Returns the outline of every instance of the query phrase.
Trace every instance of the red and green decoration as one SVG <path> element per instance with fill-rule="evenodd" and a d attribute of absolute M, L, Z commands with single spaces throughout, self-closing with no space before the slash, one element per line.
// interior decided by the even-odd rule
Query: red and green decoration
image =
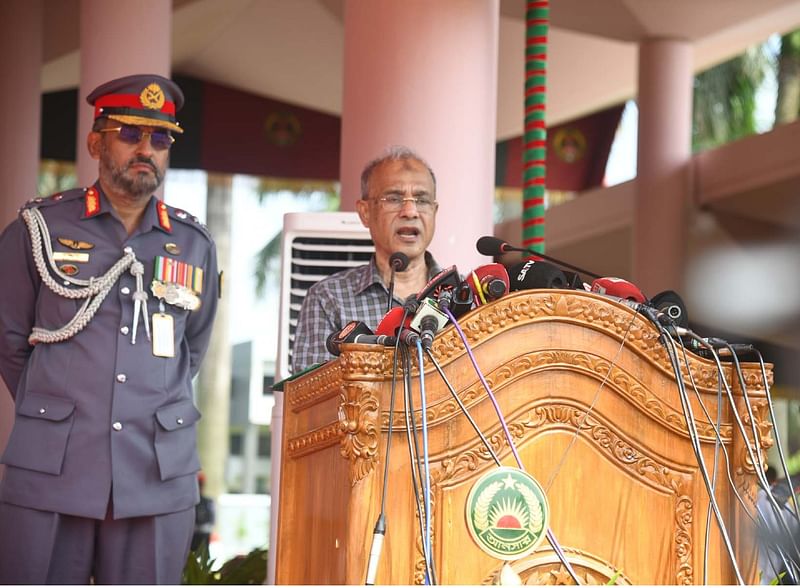
<path fill-rule="evenodd" d="M 546 142 L 545 109 L 546 99 L 546 58 L 549 15 L 549 0 L 527 0 L 526 13 L 525 82 L 525 109 L 523 147 L 523 198 L 522 235 L 523 245 L 535 252 L 544 253 L 544 216 Z"/>

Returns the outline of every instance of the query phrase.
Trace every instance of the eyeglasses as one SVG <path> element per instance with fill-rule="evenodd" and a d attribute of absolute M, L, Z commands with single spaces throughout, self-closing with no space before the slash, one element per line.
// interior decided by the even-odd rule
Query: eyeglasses
<path fill-rule="evenodd" d="M 149 137 L 150 143 L 154 149 L 159 150 L 169 149 L 176 139 L 167 130 L 161 130 L 145 131 L 140 127 L 132 125 L 123 125 L 118 127 L 103 128 L 97 131 L 101 133 L 110 132 L 117 132 L 120 140 L 125 143 L 132 145 L 138 145 L 144 137 Z"/>
<path fill-rule="evenodd" d="M 394 212 L 400 211 L 404 206 L 406 202 L 413 202 L 418 212 L 423 213 L 433 212 L 437 204 L 435 200 L 427 196 L 417 197 L 409 197 L 405 198 L 393 195 L 375 199 L 382 207 L 385 211 Z"/>

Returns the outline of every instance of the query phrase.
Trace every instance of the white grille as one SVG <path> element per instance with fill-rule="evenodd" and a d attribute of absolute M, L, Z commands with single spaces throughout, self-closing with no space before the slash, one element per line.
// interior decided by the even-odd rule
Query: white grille
<path fill-rule="evenodd" d="M 361 223 L 356 212 L 328 212 L 324 213 L 289 213 L 285 215 L 281 247 L 281 286 L 278 355 L 276 366 L 276 382 L 291 375 L 291 353 L 299 312 L 307 290 L 316 282 L 336 272 L 367 263 L 374 250 L 368 231 Z"/>

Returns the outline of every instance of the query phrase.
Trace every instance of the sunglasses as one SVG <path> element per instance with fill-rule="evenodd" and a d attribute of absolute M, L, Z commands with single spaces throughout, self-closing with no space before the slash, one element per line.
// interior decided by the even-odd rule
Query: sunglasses
<path fill-rule="evenodd" d="M 169 149 L 176 139 L 166 130 L 160 130 L 146 131 L 137 126 L 131 125 L 123 125 L 118 127 L 103 128 L 96 132 L 102 133 L 109 132 L 117 132 L 120 140 L 125 143 L 132 145 L 138 145 L 144 137 L 148 137 L 153 148 L 157 150 L 162 150 Z"/>

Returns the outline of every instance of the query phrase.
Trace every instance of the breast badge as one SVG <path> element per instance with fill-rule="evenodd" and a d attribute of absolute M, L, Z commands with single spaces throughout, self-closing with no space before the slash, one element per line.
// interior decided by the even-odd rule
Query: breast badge
<path fill-rule="evenodd" d="M 70 239 L 63 237 L 58 237 L 57 240 L 60 244 L 70 249 L 80 251 L 85 250 L 89 250 L 93 249 L 95 245 L 91 243 L 83 241 Z"/>

